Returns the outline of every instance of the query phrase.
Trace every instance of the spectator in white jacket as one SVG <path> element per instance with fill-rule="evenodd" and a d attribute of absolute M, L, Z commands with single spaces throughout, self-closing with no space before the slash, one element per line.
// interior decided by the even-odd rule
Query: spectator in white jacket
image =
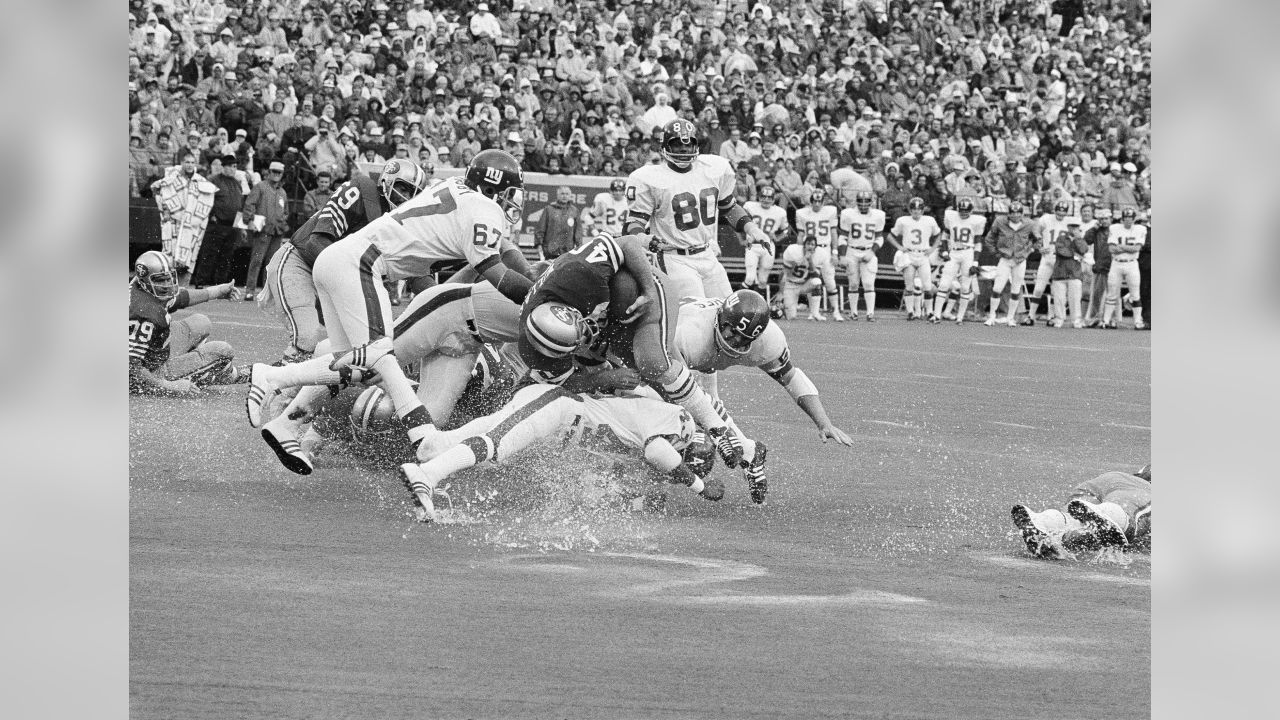
<path fill-rule="evenodd" d="M 472 35 L 478 37 L 487 37 L 494 41 L 503 35 L 500 24 L 496 17 L 489 11 L 488 3 L 482 2 L 477 5 L 477 12 L 471 16 L 469 25 Z"/>
<path fill-rule="evenodd" d="M 658 93 L 655 97 L 655 105 L 647 110 L 636 122 L 636 126 L 647 136 L 651 135 L 654 129 L 661 129 L 670 121 L 676 119 L 678 113 L 669 105 L 669 97 L 664 93 Z"/>

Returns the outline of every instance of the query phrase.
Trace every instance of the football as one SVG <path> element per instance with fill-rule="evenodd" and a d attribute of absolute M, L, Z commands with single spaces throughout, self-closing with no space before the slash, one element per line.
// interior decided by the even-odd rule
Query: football
<path fill-rule="evenodd" d="M 626 311 L 639 295 L 638 283 L 627 269 L 620 269 L 613 277 L 610 282 L 610 302 L 606 317 L 611 326 L 626 317 Z"/>

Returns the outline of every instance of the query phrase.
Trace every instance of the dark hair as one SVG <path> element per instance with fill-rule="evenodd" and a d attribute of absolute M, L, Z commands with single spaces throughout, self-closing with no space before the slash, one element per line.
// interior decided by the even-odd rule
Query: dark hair
<path fill-rule="evenodd" d="M 179 162 L 185 162 L 188 157 L 198 161 L 196 153 L 188 149 L 179 153 Z"/>

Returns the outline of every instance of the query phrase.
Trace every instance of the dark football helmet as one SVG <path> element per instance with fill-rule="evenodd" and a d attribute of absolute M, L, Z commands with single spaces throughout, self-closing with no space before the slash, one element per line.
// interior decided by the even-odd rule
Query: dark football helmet
<path fill-rule="evenodd" d="M 699 154 L 699 146 L 696 126 L 688 120 L 677 118 L 669 122 L 663 127 L 662 142 L 662 154 L 664 158 L 672 168 L 678 171 L 685 171 L 689 169 Z"/>
<path fill-rule="evenodd" d="M 168 300 L 176 296 L 178 289 L 177 269 L 173 260 L 165 252 L 152 250 L 142 253 L 135 262 L 135 275 L 134 282 L 144 291 L 162 300 Z"/>
<path fill-rule="evenodd" d="M 1010 202 L 1008 213 L 1009 219 L 1014 220 L 1021 220 L 1024 210 L 1023 205 L 1019 202 Z"/>
<path fill-rule="evenodd" d="M 968 218 L 973 211 L 974 207 L 973 200 L 967 197 L 962 197 L 957 200 L 956 208 L 961 218 Z"/>
<path fill-rule="evenodd" d="M 908 209 L 913 218 L 919 218 L 925 211 L 926 207 L 923 199 L 919 197 L 912 197 L 908 204 Z"/>
<path fill-rule="evenodd" d="M 811 204 L 820 205 L 825 202 L 826 196 L 825 190 L 821 188 L 817 188 L 810 192 L 809 201 Z"/>
<path fill-rule="evenodd" d="M 610 191 L 613 193 L 621 193 L 625 192 L 626 186 L 625 180 L 621 178 L 615 178 L 610 183 Z"/>
<path fill-rule="evenodd" d="M 873 198 L 872 193 L 865 191 L 859 191 L 854 199 L 859 212 L 866 214 L 872 208 L 873 202 Z"/>
<path fill-rule="evenodd" d="M 715 464 L 716 448 L 707 438 L 704 433 L 695 433 L 694 438 L 682 452 L 682 458 L 686 465 L 700 478 L 705 478 L 709 476 Z"/>
<path fill-rule="evenodd" d="M 509 221 L 514 224 L 520 221 L 523 208 L 523 173 L 517 160 L 507 152 L 495 149 L 482 150 L 473 158 L 464 175 L 464 184 L 498 203 Z"/>
<path fill-rule="evenodd" d="M 743 289 L 734 292 L 727 296 L 717 314 L 715 339 L 717 347 L 730 356 L 740 357 L 748 352 L 752 343 L 761 335 L 769 323 L 770 315 L 768 302 L 759 294 L 754 291 Z"/>
<path fill-rule="evenodd" d="M 1135 221 L 1137 217 L 1137 212 L 1135 208 L 1131 206 L 1126 206 L 1121 211 L 1120 217 L 1122 221 Z"/>
<path fill-rule="evenodd" d="M 1057 200 L 1053 207 L 1053 212 L 1061 218 L 1071 213 L 1071 207 L 1069 202 L 1065 200 Z"/>

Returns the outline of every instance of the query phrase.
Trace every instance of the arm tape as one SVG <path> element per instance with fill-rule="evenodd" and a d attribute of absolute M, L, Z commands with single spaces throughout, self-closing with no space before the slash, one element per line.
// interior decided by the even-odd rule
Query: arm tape
<path fill-rule="evenodd" d="M 525 276 L 509 268 L 505 268 L 505 271 L 496 287 L 500 293 L 517 304 L 522 304 L 532 286 L 532 282 Z"/>
<path fill-rule="evenodd" d="M 811 395 L 818 396 L 818 390 L 816 387 L 802 370 L 796 368 L 790 380 L 785 386 L 788 393 L 798 402 L 801 397 Z"/>
<path fill-rule="evenodd" d="M 740 204 L 734 202 L 732 206 L 721 210 L 721 220 L 730 226 L 737 232 L 742 232 L 747 222 L 751 220 L 750 215 L 744 210 Z"/>

